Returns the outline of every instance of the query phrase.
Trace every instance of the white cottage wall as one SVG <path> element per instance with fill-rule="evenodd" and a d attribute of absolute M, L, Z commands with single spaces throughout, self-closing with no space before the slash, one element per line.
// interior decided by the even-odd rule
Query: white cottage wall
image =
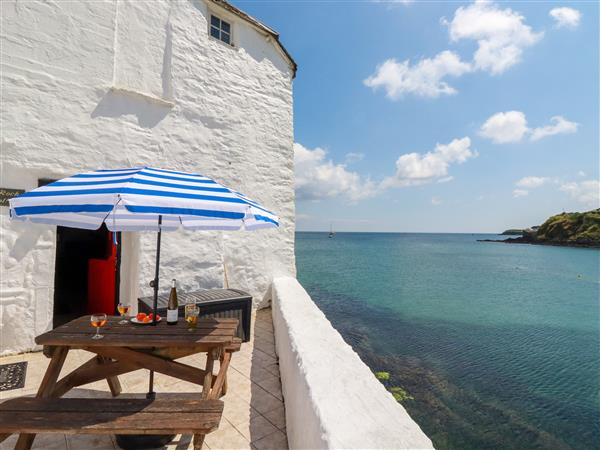
<path fill-rule="evenodd" d="M 203 173 L 248 195 L 275 211 L 281 218 L 280 229 L 232 233 L 208 232 L 164 233 L 161 261 L 161 279 L 165 290 L 171 277 L 179 279 L 183 289 L 222 287 L 225 266 L 230 286 L 250 291 L 258 304 L 273 276 L 295 275 L 294 248 L 293 136 L 292 115 L 292 68 L 268 37 L 243 20 L 211 4 L 211 9 L 234 23 L 234 48 L 208 36 L 208 4 L 201 0 L 140 2 L 120 0 L 111 2 L 2 2 L 2 74 L 1 187 L 29 189 L 36 187 L 38 178 L 59 178 L 86 170 L 146 165 Z M 51 328 L 55 247 L 55 227 L 8 222 L 7 208 L 1 206 L 0 355 L 34 349 L 33 336 Z M 124 245 L 124 276 L 130 283 L 121 289 L 124 295 L 151 294 L 147 282 L 153 277 L 155 234 L 146 233 Z"/>

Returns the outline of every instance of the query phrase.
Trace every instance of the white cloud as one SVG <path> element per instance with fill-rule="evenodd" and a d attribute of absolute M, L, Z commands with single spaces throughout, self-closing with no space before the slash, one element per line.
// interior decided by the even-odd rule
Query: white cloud
<path fill-rule="evenodd" d="M 509 111 L 497 113 L 488 118 L 484 124 L 480 128 L 479 134 L 484 137 L 490 139 L 495 143 L 507 143 L 520 142 L 527 134 L 533 142 L 546 137 L 558 134 L 565 134 L 574 133 L 577 131 L 579 124 L 570 121 L 561 116 L 555 116 L 550 119 L 551 124 L 536 128 L 528 128 L 525 114 L 520 111 Z"/>
<path fill-rule="evenodd" d="M 582 170 L 578 171 L 577 175 L 580 177 L 585 177 L 586 175 L 587 174 L 583 171 Z"/>
<path fill-rule="evenodd" d="M 465 39 L 477 41 L 478 47 L 474 55 L 474 64 L 475 68 L 488 71 L 494 74 L 499 74 L 521 61 L 523 50 L 539 41 L 543 36 L 542 32 L 533 32 L 531 27 L 525 24 L 525 17 L 509 8 L 501 9 L 492 1 L 479 0 L 468 6 L 460 7 L 456 10 L 452 21 L 448 23 L 451 41 L 457 41 Z"/>
<path fill-rule="evenodd" d="M 316 200 L 339 197 L 344 198 L 353 202 L 372 197 L 383 192 L 388 188 L 413 186 L 436 182 L 443 183 L 451 181 L 454 177 L 448 175 L 449 167 L 453 164 L 460 164 L 477 156 L 477 152 L 471 149 L 471 142 L 469 136 L 461 139 L 455 139 L 447 144 L 437 144 L 434 150 L 423 154 L 411 153 L 401 155 L 396 162 L 396 171 L 393 176 L 387 177 L 377 184 L 355 172 L 348 170 L 345 164 L 337 164 L 327 157 L 327 152 L 321 148 L 308 149 L 298 143 L 294 144 L 295 183 L 296 199 L 301 200 Z"/>
<path fill-rule="evenodd" d="M 528 176 L 520 179 L 515 184 L 516 188 L 513 192 L 513 197 L 521 197 L 529 195 L 530 190 L 538 188 L 542 186 L 550 184 L 554 186 L 558 186 L 559 190 L 565 192 L 575 200 L 587 206 L 594 208 L 600 208 L 600 180 L 593 180 L 562 182 L 556 178 L 532 176 Z"/>
<path fill-rule="evenodd" d="M 294 143 L 295 184 L 296 195 L 299 200 L 317 200 L 325 198 L 344 197 L 352 201 L 356 201 L 373 196 L 377 193 L 376 184 L 369 180 L 365 179 L 355 172 L 348 171 L 345 165 L 333 163 L 330 159 L 326 159 L 326 151 L 320 148 L 316 148 L 312 150 L 306 148 L 298 143 Z"/>
<path fill-rule="evenodd" d="M 431 200 L 432 205 L 437 206 L 441 204 L 442 204 L 442 200 L 438 197 L 432 197 Z"/>
<path fill-rule="evenodd" d="M 520 197 L 526 196 L 530 193 L 526 190 L 522 189 L 515 189 L 513 192 L 513 197 L 517 198 Z"/>
<path fill-rule="evenodd" d="M 519 142 L 528 131 L 527 122 L 525 114 L 519 111 L 509 111 L 507 112 L 500 112 L 493 115 L 483 124 L 480 130 L 480 135 L 490 139 L 496 143 Z"/>
<path fill-rule="evenodd" d="M 556 28 L 578 28 L 580 21 L 582 15 L 581 12 L 575 9 L 567 7 L 557 7 L 559 8 L 554 8 L 548 13 L 556 22 Z"/>
<path fill-rule="evenodd" d="M 406 94 L 412 94 L 423 97 L 436 98 L 442 95 L 454 95 L 458 91 L 445 80 L 449 77 L 458 77 L 476 70 L 482 70 L 495 74 L 500 74 L 521 61 L 523 50 L 538 42 L 543 36 L 543 32 L 534 32 L 530 26 L 525 23 L 525 17 L 509 8 L 502 9 L 491 0 L 478 0 L 468 6 L 458 7 L 451 21 L 442 18 L 441 22 L 448 26 L 451 41 L 472 40 L 477 42 L 478 47 L 473 56 L 473 62 L 463 61 L 457 53 L 449 50 L 442 51 L 432 58 L 424 58 L 412 65 L 408 59 L 400 62 L 392 57 L 376 67 L 375 73 L 363 81 L 365 85 L 375 90 L 381 87 L 385 89 L 387 97 L 393 100 L 399 100 Z"/>
<path fill-rule="evenodd" d="M 550 119 L 553 124 L 533 129 L 531 133 L 531 140 L 536 141 L 545 137 L 558 134 L 568 134 L 577 132 L 578 125 L 577 123 L 569 121 L 561 116 L 555 116 Z"/>
<path fill-rule="evenodd" d="M 528 176 L 520 179 L 516 183 L 516 187 L 531 189 L 540 187 L 547 183 L 551 181 L 551 179 L 547 177 Z"/>
<path fill-rule="evenodd" d="M 471 71 L 471 64 L 462 61 L 456 53 L 449 51 L 444 51 L 431 58 L 421 59 L 418 63 L 411 65 L 409 59 L 399 62 L 395 59 L 389 59 L 377 67 L 375 73 L 363 81 L 365 85 L 375 90 L 382 88 L 386 91 L 387 97 L 393 100 L 398 100 L 406 94 L 412 94 L 423 97 L 435 98 L 441 95 L 451 95 L 458 92 L 443 79 L 449 76 L 457 77 Z"/>
<path fill-rule="evenodd" d="M 396 162 L 396 172 L 394 176 L 384 179 L 381 185 L 382 188 L 396 187 L 401 187 L 424 184 L 442 179 L 448 176 L 448 169 L 451 164 L 456 163 L 463 163 L 469 159 L 477 156 L 477 153 L 470 148 L 471 142 L 467 136 L 461 139 L 455 139 L 448 144 L 437 144 L 434 150 L 424 154 L 412 153 L 401 155 Z"/>
<path fill-rule="evenodd" d="M 351 152 L 350 152 L 345 155 L 345 163 L 348 164 L 352 164 L 360 161 L 364 159 L 365 155 L 363 153 Z"/>
<path fill-rule="evenodd" d="M 600 208 L 600 180 L 585 180 L 587 181 L 575 182 L 570 182 L 564 183 L 560 186 L 560 190 L 569 194 L 572 198 L 581 203 L 592 208 Z"/>

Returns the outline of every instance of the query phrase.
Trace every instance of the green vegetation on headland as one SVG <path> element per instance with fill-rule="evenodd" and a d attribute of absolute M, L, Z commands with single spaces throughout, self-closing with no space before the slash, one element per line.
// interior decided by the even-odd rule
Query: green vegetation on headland
<path fill-rule="evenodd" d="M 581 213 L 564 213 L 553 216 L 541 225 L 537 231 L 536 235 L 536 239 L 543 241 L 589 244 L 600 245 L 600 209 L 590 211 Z"/>
<path fill-rule="evenodd" d="M 522 235 L 522 234 L 524 230 L 522 229 L 508 229 L 501 233 L 501 235 Z"/>
<path fill-rule="evenodd" d="M 592 211 L 583 212 L 563 213 L 555 215 L 546 220 L 541 226 L 523 230 L 521 237 L 508 239 L 494 242 L 515 243 L 522 243 L 565 246 L 589 247 L 600 248 L 600 209 L 590 210 Z M 508 231 L 514 230 L 508 230 L 502 234 L 508 234 Z M 494 241 L 492 240 L 482 240 L 485 241 Z"/>

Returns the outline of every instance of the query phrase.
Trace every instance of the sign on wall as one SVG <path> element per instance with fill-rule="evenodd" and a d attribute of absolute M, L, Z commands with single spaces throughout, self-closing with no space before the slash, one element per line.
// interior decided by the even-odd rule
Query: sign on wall
<path fill-rule="evenodd" d="M 4 188 L 0 188 L 0 206 L 9 206 L 9 202 L 8 200 L 21 194 L 25 192 L 24 190 L 20 189 Z"/>

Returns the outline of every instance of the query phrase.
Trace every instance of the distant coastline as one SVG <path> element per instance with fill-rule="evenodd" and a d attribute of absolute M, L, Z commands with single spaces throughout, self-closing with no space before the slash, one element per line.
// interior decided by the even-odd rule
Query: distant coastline
<path fill-rule="evenodd" d="M 567 247 L 590 248 L 600 248 L 600 242 L 580 242 L 558 241 L 545 241 L 533 240 L 527 237 L 517 237 L 519 238 L 495 239 L 478 239 L 477 242 L 507 243 L 505 244 L 528 244 L 535 245 L 558 246 Z"/>
<path fill-rule="evenodd" d="M 492 239 L 479 239 L 478 242 L 495 242 L 511 244 L 528 244 L 558 246 L 593 248 L 600 248 L 600 209 L 579 213 L 562 213 L 551 217 L 545 221 L 542 225 L 522 230 L 516 229 L 511 229 L 504 231 L 501 235 L 520 235 L 519 237 L 500 240 Z"/>
<path fill-rule="evenodd" d="M 501 233 L 501 235 L 522 235 L 524 230 L 522 229 L 508 229 Z"/>

